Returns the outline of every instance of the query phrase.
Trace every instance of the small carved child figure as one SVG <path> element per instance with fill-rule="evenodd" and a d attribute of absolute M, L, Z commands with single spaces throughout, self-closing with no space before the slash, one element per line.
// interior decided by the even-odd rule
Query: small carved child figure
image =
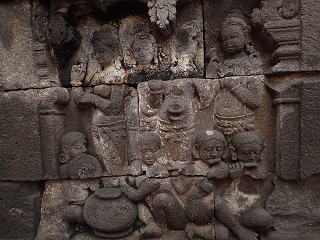
<path fill-rule="evenodd" d="M 64 135 L 61 140 L 61 146 L 60 163 L 65 165 L 60 166 L 60 174 L 62 178 L 76 178 L 83 179 L 87 178 L 100 177 L 102 172 L 101 166 L 98 160 L 92 156 L 86 154 L 87 152 L 87 138 L 83 133 L 74 131 L 76 132 L 70 132 Z"/>
<path fill-rule="evenodd" d="M 166 166 L 164 161 L 162 164 L 157 161 L 160 160 L 165 160 L 164 156 L 161 159 L 161 140 L 158 134 L 151 132 L 147 132 L 139 135 L 139 139 L 138 140 L 140 160 L 137 160 L 131 163 L 130 168 L 131 166 L 131 173 L 134 175 L 140 175 L 146 172 L 146 177 L 168 177 L 169 173 Z"/>
<path fill-rule="evenodd" d="M 192 175 L 203 175 L 207 176 L 208 178 L 221 179 L 229 177 L 229 168 L 227 164 L 222 161 L 225 155 L 226 142 L 225 138 L 222 133 L 216 130 L 207 130 L 201 132 L 197 137 L 195 141 L 193 154 L 195 159 L 200 159 L 201 162 L 197 161 L 195 165 L 188 169 Z M 197 174 L 197 169 L 204 172 L 200 172 Z"/>
<path fill-rule="evenodd" d="M 233 178 L 240 178 L 243 174 L 248 175 L 256 179 L 263 179 L 267 176 L 268 170 L 264 164 L 260 164 L 262 152 L 265 147 L 263 140 L 260 134 L 256 131 L 245 131 L 247 132 L 242 132 L 236 135 L 232 138 L 231 145 L 232 143 L 231 149 L 231 153 L 232 159 L 239 162 L 230 165 L 230 176 Z"/>

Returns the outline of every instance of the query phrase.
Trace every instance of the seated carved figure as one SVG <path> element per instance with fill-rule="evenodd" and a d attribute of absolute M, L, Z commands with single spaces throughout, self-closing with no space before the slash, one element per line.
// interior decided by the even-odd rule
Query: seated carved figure
<path fill-rule="evenodd" d="M 192 167 L 188 168 L 186 172 L 190 175 L 203 175 L 209 177 L 207 178 L 220 179 L 227 178 L 229 175 L 229 169 L 228 165 L 221 160 L 224 158 L 226 151 L 226 142 L 225 138 L 222 133 L 216 130 L 205 130 L 200 133 L 197 137 L 195 141 L 193 153 L 194 157 L 196 160 L 200 159 L 200 161 L 196 161 Z"/>
<path fill-rule="evenodd" d="M 175 175 L 180 173 L 183 169 L 193 165 L 193 162 L 184 162 L 168 160 L 164 155 L 163 147 L 160 136 L 156 133 L 152 132 L 147 132 L 139 135 L 138 143 L 139 149 L 140 160 L 136 160 L 131 163 L 129 172 L 133 175 L 140 175 L 145 172 L 146 177 L 159 177 L 161 178 L 168 177 L 171 175 Z"/>
<path fill-rule="evenodd" d="M 234 136 L 231 142 L 232 146 L 230 150 L 231 150 L 232 159 L 239 162 L 230 165 L 231 169 L 230 170 L 230 176 L 234 178 L 240 177 L 244 174 L 256 179 L 263 179 L 267 177 L 268 171 L 265 165 L 261 161 L 262 152 L 265 147 L 263 140 L 260 134 L 256 131 L 248 131 L 246 132 L 242 132 Z"/>
<path fill-rule="evenodd" d="M 91 80 L 91 85 L 108 84 L 112 84 L 123 83 L 127 81 L 127 75 L 121 64 L 121 59 L 119 47 L 118 30 L 111 25 L 106 24 L 101 27 L 99 31 L 95 31 L 93 35 L 92 42 L 94 52 L 98 62 L 100 66 L 100 70 L 97 71 Z M 81 63 L 78 65 L 73 65 L 71 72 L 71 84 L 74 86 L 81 86 L 82 82 L 86 75 L 87 71 L 89 71 L 88 67 L 91 67 L 86 63 Z"/>
<path fill-rule="evenodd" d="M 92 156 L 86 154 L 87 150 L 86 146 L 87 144 L 87 138 L 83 133 L 79 132 L 69 132 L 62 137 L 61 142 L 61 149 L 62 153 L 60 155 L 60 161 L 63 165 L 60 168 L 60 174 L 62 178 L 74 178 L 83 179 L 87 178 L 100 177 L 102 173 L 102 169 L 100 164 L 98 160 Z"/>
<path fill-rule="evenodd" d="M 224 191 L 223 198 L 233 214 L 239 221 L 242 226 L 248 229 L 253 229 L 258 232 L 268 229 L 272 223 L 272 218 L 265 208 L 265 203 L 268 197 L 268 193 L 271 188 L 270 180 L 267 176 L 267 169 L 261 161 L 261 155 L 264 147 L 262 138 L 258 132 L 253 131 L 249 132 L 241 132 L 232 139 L 232 150 L 233 159 L 235 159 L 239 162 L 230 165 L 230 176 L 234 178 L 229 184 Z"/>
<path fill-rule="evenodd" d="M 263 94 L 264 78 L 262 75 L 262 62 L 258 52 L 253 47 L 250 41 L 249 34 L 250 28 L 244 19 L 243 14 L 239 11 L 233 11 L 227 17 L 222 26 L 221 32 L 222 44 L 226 57 L 222 63 L 216 56 L 215 50 L 211 50 L 213 53 L 210 61 L 208 65 L 207 78 L 220 78 L 220 86 L 221 90 L 216 102 L 217 105 L 215 117 L 215 128 L 220 131 L 226 136 L 229 136 L 242 131 L 250 131 L 255 129 L 255 111 L 261 104 Z"/>
<path fill-rule="evenodd" d="M 153 132 L 147 132 L 139 135 L 138 141 L 140 160 L 137 160 L 131 163 L 130 168 L 131 166 L 131 174 L 136 175 L 141 175 L 144 171 L 147 177 L 168 177 L 169 175 L 168 167 L 170 167 L 166 159 L 161 152 L 162 147 L 161 142 L 159 135 Z"/>

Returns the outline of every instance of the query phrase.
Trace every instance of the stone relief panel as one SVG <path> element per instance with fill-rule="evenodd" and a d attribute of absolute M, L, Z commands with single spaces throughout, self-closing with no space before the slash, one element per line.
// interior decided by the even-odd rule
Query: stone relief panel
<path fill-rule="evenodd" d="M 26 55 L 33 61 L 24 63 L 23 69 L 30 63 L 33 80 L 18 86 L 16 82 L 6 82 L 0 93 L 0 128 L 1 136 L 0 179 L 7 181 L 38 181 L 38 184 L 26 184 L 37 191 L 30 191 L 27 202 L 36 201 L 34 211 L 39 211 L 42 197 L 40 224 L 35 234 L 29 232 L 28 239 L 83 240 L 111 239 L 136 240 L 140 239 L 181 240 L 203 239 L 207 240 L 318 239 L 320 227 L 317 218 L 319 207 L 319 119 L 319 82 L 317 73 L 297 73 L 302 69 L 312 69 L 313 57 L 307 53 L 302 42 L 306 34 L 304 13 L 308 7 L 307 0 L 253 1 L 143 0 L 139 1 L 53 0 L 49 3 L 40 0 L 0 3 L 0 16 L 12 19 L 12 15 L 24 8 L 25 12 L 21 15 L 26 31 L 15 39 L 28 35 L 33 39 L 26 43 L 29 53 L 19 52 L 22 46 L 15 42 L 10 46 L 5 36 L 0 36 L 5 55 L 18 52 L 18 57 Z M 0 190 L 0 200 L 5 202 L 4 216 L 23 218 L 28 211 L 13 201 L 21 210 L 15 207 L 8 208 L 10 202 Z M 0 183 L 0 189 L 13 189 L 9 195 L 12 199 L 18 182 Z M 0 29 L 10 37 L 10 30 L 0 22 Z M 35 232 L 40 216 L 35 214 L 33 224 Z M 0 69 L 0 80 L 5 76 L 6 68 Z M 13 26 L 12 31 L 21 31 L 20 26 Z M 26 75 L 18 70 L 18 75 L 22 80 Z M 0 234 L 0 238 L 20 235 Z"/>
<path fill-rule="evenodd" d="M 179 5 L 179 11 L 175 10 L 176 1 L 148 1 L 150 19 L 147 13 L 137 14 L 123 4 L 124 15 L 112 17 L 107 10 L 100 9 L 92 3 L 91 8 L 89 2 L 86 8 L 79 3 L 67 4 L 62 3 L 51 7 L 50 33 L 49 38 L 51 45 L 54 50 L 56 59 L 60 66 L 60 79 L 63 84 L 72 86 L 108 84 L 129 83 L 136 83 L 153 79 L 173 79 L 183 77 L 202 77 L 204 73 L 203 50 L 203 30 L 202 7 L 200 1 L 190 1 Z M 115 4 L 114 8 L 121 8 L 120 4 Z"/>

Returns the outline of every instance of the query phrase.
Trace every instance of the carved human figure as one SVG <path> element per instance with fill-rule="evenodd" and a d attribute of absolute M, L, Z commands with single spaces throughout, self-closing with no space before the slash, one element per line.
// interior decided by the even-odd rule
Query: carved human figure
<path fill-rule="evenodd" d="M 186 200 L 186 194 L 190 189 L 194 182 L 188 178 L 184 176 L 179 176 L 179 177 L 159 179 L 151 178 L 146 178 L 139 180 L 138 189 L 132 187 L 128 185 L 124 190 L 127 196 L 131 199 L 141 199 L 145 198 L 146 202 L 150 207 L 155 218 L 155 219 L 161 228 L 166 231 L 169 229 L 178 230 L 183 230 L 188 220 L 187 219 L 185 208 Z"/>
<path fill-rule="evenodd" d="M 263 73 L 262 68 L 263 63 L 258 52 L 254 49 L 249 36 L 251 29 L 240 10 L 234 8 L 228 15 L 222 25 L 221 33 L 222 47 L 226 57 L 221 61 L 218 59 L 215 48 L 209 51 L 209 61 L 207 69 L 207 78 L 212 78 L 234 76 L 238 76 L 259 75 Z"/>
<path fill-rule="evenodd" d="M 160 139 L 159 135 L 153 132 L 147 132 L 139 135 L 138 143 L 139 149 L 140 160 L 137 160 L 131 163 L 130 168 L 131 166 L 131 174 L 136 175 L 141 175 L 144 171 L 147 177 L 168 177 L 169 175 L 168 167 L 170 167 L 165 157 L 163 156 L 162 149 L 161 139 Z"/>
<path fill-rule="evenodd" d="M 216 101 L 217 105 L 215 116 L 215 128 L 220 131 L 226 136 L 229 136 L 239 132 L 255 130 L 255 111 L 261 104 L 263 94 L 264 76 L 249 76 L 262 74 L 262 62 L 258 52 L 255 51 L 251 43 L 248 35 L 250 28 L 243 18 L 243 14 L 238 11 L 232 11 L 227 17 L 222 26 L 221 32 L 223 47 L 227 57 L 223 62 L 219 62 L 216 57 L 212 58 L 208 66 L 208 70 L 207 77 L 212 78 L 221 77 L 220 82 L 221 91 L 219 97 Z M 227 141 L 231 140 L 228 137 Z"/>
<path fill-rule="evenodd" d="M 261 161 L 262 152 L 265 147 L 263 140 L 260 134 L 256 131 L 245 131 L 247 132 L 242 132 L 238 134 L 233 137 L 231 143 L 232 145 L 230 149 L 231 151 L 232 160 L 237 161 L 235 164 L 230 164 L 230 176 L 234 178 L 240 177 L 244 174 L 248 175 L 256 179 L 263 179 L 267 176 L 268 172 L 267 167 Z"/>
<path fill-rule="evenodd" d="M 177 79 L 172 81 L 163 82 L 163 91 L 164 101 L 158 110 L 159 128 L 161 137 L 165 146 L 164 146 L 167 156 L 174 161 L 186 161 L 191 160 L 191 151 L 193 142 L 194 126 L 195 126 L 194 121 L 197 110 L 207 108 L 212 102 L 218 91 L 217 81 L 209 81 L 201 79 Z M 195 95 L 198 94 L 200 98 L 200 103 L 195 101 Z"/>
<path fill-rule="evenodd" d="M 271 226 L 273 221 L 271 215 L 265 210 L 265 203 L 269 195 L 268 193 L 272 188 L 267 169 L 261 161 L 261 156 L 264 146 L 262 138 L 258 132 L 252 131 L 240 133 L 233 138 L 231 151 L 233 156 L 238 162 L 230 165 L 230 175 L 233 179 L 225 189 L 223 195 L 223 199 L 228 207 L 230 208 L 231 212 L 243 227 L 249 229 L 253 229 L 258 232 L 266 230 Z"/>
<path fill-rule="evenodd" d="M 79 107 L 88 106 L 88 105 L 94 108 L 94 113 L 93 113 L 91 130 L 95 146 L 95 151 L 102 161 L 108 174 L 114 175 L 121 174 L 124 167 L 127 166 L 126 155 L 126 123 L 124 113 L 124 98 L 128 95 L 130 91 L 128 87 L 124 85 L 116 85 L 112 86 L 104 85 L 94 86 L 94 92 L 92 93 L 87 92 L 80 95 L 77 101 Z"/>
<path fill-rule="evenodd" d="M 214 189 L 214 183 L 206 177 L 198 183 L 197 191 L 189 190 L 186 208 L 186 212 L 189 222 L 185 227 L 187 238 L 191 240 L 195 236 L 201 237 L 202 239 L 209 240 L 229 240 L 229 230 L 240 240 L 257 240 L 257 234 L 251 230 L 241 225 L 240 221 L 235 217 L 231 209 L 220 195 L 221 194 Z"/>
<path fill-rule="evenodd" d="M 100 163 L 97 159 L 92 156 L 86 154 L 87 152 L 87 138 L 83 133 L 79 132 L 69 132 L 62 137 L 61 142 L 61 146 L 60 163 L 63 164 L 60 168 L 60 174 L 62 178 L 77 178 L 81 179 L 97 177 L 101 176 L 102 170 Z"/>
<path fill-rule="evenodd" d="M 184 169 L 192 166 L 194 162 L 185 162 L 168 160 L 163 150 L 163 145 L 160 137 L 157 133 L 153 132 L 146 132 L 139 135 L 138 143 L 140 160 L 136 160 L 131 163 L 129 173 L 135 176 L 145 173 L 146 177 L 159 177 L 161 178 L 168 177 L 171 175 L 176 175 L 181 173 Z"/>
<path fill-rule="evenodd" d="M 203 175 L 209 177 L 207 178 L 220 179 L 227 178 L 229 175 L 229 168 L 227 164 L 221 160 L 225 159 L 224 158 L 226 153 L 226 142 L 225 138 L 222 133 L 216 130 L 204 130 L 196 137 L 194 146 L 193 155 L 196 160 L 195 165 L 188 169 L 190 175 Z"/>
<path fill-rule="evenodd" d="M 155 38 L 148 32 L 149 28 L 146 26 L 139 26 L 135 28 L 134 29 L 134 40 L 133 40 L 131 48 L 132 48 L 133 56 L 136 62 L 136 64 L 141 66 L 149 64 L 154 60 L 155 63 L 157 63 L 157 47 Z"/>
<path fill-rule="evenodd" d="M 118 30 L 113 26 L 109 24 L 106 24 L 101 27 L 99 31 L 95 31 L 93 35 L 92 42 L 94 52 L 100 66 L 100 70 L 94 75 L 91 81 L 91 85 L 95 85 L 112 83 L 116 84 L 119 83 L 123 83 L 127 81 L 127 75 L 121 64 L 122 57 L 120 55 L 118 34 Z M 88 67 L 86 63 L 81 63 L 78 65 L 73 65 L 71 72 L 71 84 L 74 86 L 81 86 L 82 82 L 85 77 Z"/>

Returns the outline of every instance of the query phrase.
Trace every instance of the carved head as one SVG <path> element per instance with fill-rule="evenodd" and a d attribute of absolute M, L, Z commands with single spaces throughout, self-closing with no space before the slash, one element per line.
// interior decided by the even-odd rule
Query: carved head
<path fill-rule="evenodd" d="M 117 32 L 119 31 L 112 25 L 106 24 L 101 27 L 99 31 L 95 31 L 93 35 L 92 42 L 94 51 L 97 59 L 100 65 L 105 68 L 113 64 L 115 60 L 119 55 L 119 41 Z"/>
<path fill-rule="evenodd" d="M 263 140 L 261 136 L 258 132 L 254 131 L 246 131 L 238 134 L 234 136 L 231 142 L 232 146 L 231 149 L 232 159 L 242 161 L 245 165 L 245 167 L 256 167 L 258 163 L 262 160 L 261 159 L 262 152 L 264 148 L 264 144 Z"/>
<path fill-rule="evenodd" d="M 132 45 L 133 56 L 136 61 L 137 65 L 146 65 L 151 63 L 151 61 L 157 56 L 155 56 L 157 51 L 156 48 L 156 41 L 154 37 L 149 33 L 148 29 L 149 28 L 145 26 L 139 27 L 138 25 L 138 27 L 134 29 L 134 39 Z"/>
<path fill-rule="evenodd" d="M 61 140 L 61 152 L 64 153 L 60 155 L 60 162 L 62 163 L 66 163 L 70 160 L 71 160 L 77 156 L 83 154 L 87 152 L 87 139 L 85 135 L 83 133 L 75 131 L 76 132 L 70 132 L 64 135 Z"/>
<path fill-rule="evenodd" d="M 195 140 L 194 149 L 194 156 L 196 159 L 200 159 L 204 162 L 210 165 L 216 164 L 220 162 L 222 158 L 224 158 L 226 143 L 226 141 L 224 135 L 220 132 L 216 130 L 205 130 L 207 131 L 202 131 L 197 137 Z"/>
<path fill-rule="evenodd" d="M 249 36 L 248 34 L 251 30 L 250 26 L 247 24 L 241 11 L 239 10 L 232 10 L 234 11 L 230 12 L 225 20 L 222 25 L 221 34 L 222 42 L 224 51 L 229 55 L 234 55 L 244 50 L 249 41 Z"/>
<path fill-rule="evenodd" d="M 140 134 L 138 142 L 141 161 L 147 165 L 151 165 L 156 162 L 156 161 L 159 156 L 159 152 L 161 148 L 161 140 L 158 134 L 157 134 L 153 132 L 148 132 L 146 133 Z"/>

